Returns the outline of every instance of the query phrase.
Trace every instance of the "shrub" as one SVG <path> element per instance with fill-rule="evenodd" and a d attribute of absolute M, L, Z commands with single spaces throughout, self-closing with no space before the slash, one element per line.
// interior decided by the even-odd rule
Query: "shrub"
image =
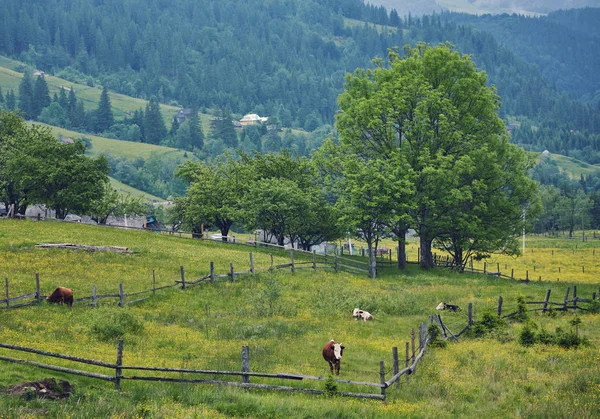
<path fill-rule="evenodd" d="M 337 385 L 332 375 L 329 375 L 325 381 L 325 395 L 328 397 L 333 397 L 337 391 L 338 390 Z"/>
<path fill-rule="evenodd" d="M 447 346 L 447 341 L 441 339 L 440 334 L 440 330 L 437 324 L 432 323 L 428 326 L 428 330 L 427 331 L 430 338 L 430 342 L 428 343 L 433 347 L 442 347 L 442 348 Z"/>
<path fill-rule="evenodd" d="M 505 321 L 493 313 L 489 312 L 484 313 L 481 321 L 474 324 L 472 328 L 472 335 L 476 337 L 482 337 L 492 332 L 500 329 L 505 326 Z"/>
<path fill-rule="evenodd" d="M 527 307 L 523 296 L 519 296 L 517 300 L 517 313 L 513 318 L 518 321 L 524 322 L 528 320 L 529 319 L 529 315 L 527 312 Z"/>
<path fill-rule="evenodd" d="M 519 343 L 524 346 L 531 346 L 536 343 L 536 336 L 530 324 L 526 324 L 521 331 L 519 335 Z"/>

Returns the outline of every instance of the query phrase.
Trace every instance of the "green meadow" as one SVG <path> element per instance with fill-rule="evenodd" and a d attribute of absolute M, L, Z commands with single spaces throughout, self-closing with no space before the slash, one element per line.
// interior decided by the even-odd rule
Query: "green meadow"
<path fill-rule="evenodd" d="M 379 361 L 385 361 L 387 379 L 392 376 L 392 347 L 397 346 L 402 357 L 411 331 L 433 314 L 438 303 L 444 301 L 464 307 L 460 313 L 441 313 L 445 323 L 455 334 L 467 324 L 467 304 L 473 302 L 475 320 L 496 309 L 498 295 L 504 297 L 504 311 L 515 311 L 519 296 L 529 301 L 542 299 L 547 289 L 553 290 L 551 301 L 563 296 L 567 285 L 578 284 L 578 295 L 589 298 L 598 288 L 598 281 L 574 278 L 570 283 L 540 282 L 523 283 L 472 274 L 459 274 L 439 269 L 424 272 L 412 264 L 403 272 L 387 268 L 375 279 L 340 272 L 303 270 L 294 273 L 262 269 L 233 282 L 205 283 L 184 290 L 174 287 L 158 291 L 145 300 L 120 308 L 115 299 L 100 300 L 98 309 L 77 302 L 72 308 L 46 304 L 0 311 L 0 342 L 114 363 L 117 338 L 125 340 L 123 364 L 164 367 L 221 370 L 241 370 L 240 352 L 243 345 L 250 347 L 251 372 L 282 372 L 327 377 L 330 369 L 321 356 L 322 346 L 332 338 L 346 345 L 339 379 L 379 382 Z M 449 417 L 596 417 L 600 402 L 600 314 L 574 313 L 530 314 L 537 328 L 553 332 L 557 328 L 570 330 L 573 318 L 580 316 L 579 334 L 586 337 L 588 343 L 570 350 L 556 345 L 521 346 L 517 341 L 525 323 L 508 321 L 502 329 L 481 337 L 465 336 L 443 348 L 430 346 L 410 381 L 387 389 L 386 402 L 205 385 L 123 381 L 121 393 L 114 390 L 112 383 L 0 361 L 0 387 L 51 377 L 67 380 L 75 387 L 70 399 L 59 401 L 21 398 L 0 393 L 0 418 L 48 417 L 186 418 L 191 417 L 330 418 Z M 227 273 L 232 262 L 237 270 L 247 269 L 251 250 L 257 267 L 270 266 L 269 250 L 209 242 L 153 233 L 56 222 L 0 220 L 0 277 L 8 278 L 11 297 L 34 291 L 35 273 L 39 273 L 43 295 L 60 285 L 74 288 L 75 298 L 91 295 L 91 287 L 96 284 L 99 294 L 116 293 L 120 282 L 127 293 L 148 289 L 155 270 L 157 286 L 170 284 L 179 278 L 182 265 L 189 280 L 207 275 L 211 260 L 217 273 Z M 123 254 L 35 248 L 35 244 L 50 242 L 129 247 L 133 254 Z M 107 369 L 1 349 L 0 354 L 111 375 Z M 324 390 L 325 382 L 293 382 L 252 377 L 254 383 L 297 386 Z M 370 311 L 376 319 L 371 322 L 353 321 L 351 313 L 356 306 Z M 554 240 L 557 249 L 566 239 L 540 239 L 527 244 L 537 251 Z M 377 389 L 337 383 L 338 391 L 372 392 Z M 273 254 L 275 265 L 290 261 L 287 251 Z M 239 380 L 239 377 L 208 376 L 204 378 Z M 171 377 L 192 378 L 179 372 Z"/>

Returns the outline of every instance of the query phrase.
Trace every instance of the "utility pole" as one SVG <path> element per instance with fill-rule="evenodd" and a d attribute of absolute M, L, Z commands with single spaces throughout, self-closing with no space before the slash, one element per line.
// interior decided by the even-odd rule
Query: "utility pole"
<path fill-rule="evenodd" d="M 523 225 L 522 244 L 522 254 L 525 255 L 525 223 L 526 211 L 524 207 L 523 209 Z"/>

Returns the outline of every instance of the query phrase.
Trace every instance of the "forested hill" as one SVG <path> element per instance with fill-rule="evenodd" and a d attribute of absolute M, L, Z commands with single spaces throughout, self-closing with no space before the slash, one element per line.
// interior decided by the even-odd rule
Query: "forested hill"
<path fill-rule="evenodd" d="M 542 143 L 535 129 L 517 138 L 521 143 L 554 151 L 590 148 L 594 157 L 600 149 L 600 116 L 596 109 L 571 99 L 558 84 L 543 78 L 548 71 L 531 59 L 518 57 L 519 45 L 501 44 L 489 33 L 474 29 L 470 20 L 463 25 L 439 15 L 417 18 L 401 17 L 395 12 L 365 4 L 360 0 L 259 0 L 248 2 L 221 0 L 32 0 L 3 0 L 0 5 L 0 53 L 19 59 L 40 69 L 74 81 L 101 84 L 115 91 L 147 99 L 155 95 L 161 102 L 204 108 L 226 107 L 239 114 L 251 112 L 276 118 L 282 125 L 312 130 L 321 124 L 332 123 L 337 107 L 336 98 L 342 90 L 345 74 L 359 67 L 370 67 L 373 57 L 385 57 L 388 48 L 424 41 L 434 44 L 449 41 L 464 53 L 472 54 L 478 66 L 486 71 L 502 99 L 502 117 L 523 117 L 527 126 L 547 128 L 552 132 L 552 145 Z M 573 30 L 572 46 L 591 35 Z M 571 74 L 570 67 L 559 67 L 554 70 L 565 81 Z M 574 141 L 567 134 L 571 131 L 581 132 L 584 138 Z M 571 18 L 556 14 L 555 21 Z"/>
<path fill-rule="evenodd" d="M 540 18 L 512 15 L 486 15 L 478 17 L 474 15 L 446 13 L 442 15 L 444 20 L 464 24 L 470 24 L 480 30 L 484 30 L 492 34 L 502 44 L 509 45 L 515 54 L 536 65 L 544 77 L 559 88 L 570 93 L 575 97 L 596 105 L 600 102 L 600 36 L 600 9 L 587 8 L 553 12 Z"/>

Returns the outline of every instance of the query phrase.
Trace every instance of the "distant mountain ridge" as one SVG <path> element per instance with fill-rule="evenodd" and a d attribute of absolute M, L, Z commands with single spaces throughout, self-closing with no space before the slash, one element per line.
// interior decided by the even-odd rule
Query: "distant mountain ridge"
<path fill-rule="evenodd" d="M 382 5 L 389 9 L 396 9 L 401 16 L 407 15 L 409 12 L 414 16 L 439 12 L 443 10 L 462 13 L 476 14 L 480 15 L 485 14 L 514 14 L 512 13 L 534 16 L 547 14 L 553 11 L 589 7 L 600 7 L 600 0 L 430 0 L 426 1 L 412 0 L 374 0 L 368 2 L 375 5 Z"/>

